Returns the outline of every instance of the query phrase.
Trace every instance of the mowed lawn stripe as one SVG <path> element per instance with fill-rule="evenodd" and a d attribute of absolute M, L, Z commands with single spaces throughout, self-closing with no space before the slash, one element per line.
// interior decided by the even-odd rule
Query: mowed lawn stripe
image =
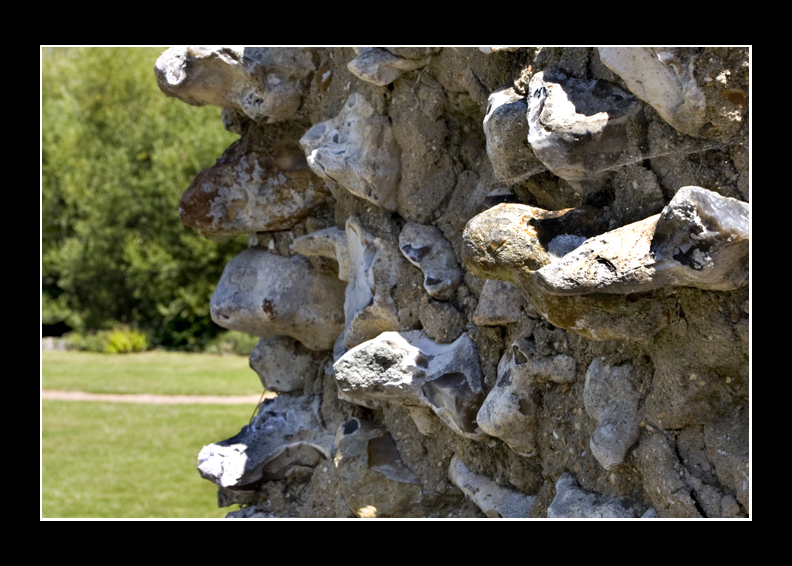
<path fill-rule="evenodd" d="M 89 393 L 124 394 L 183 395 L 217 395 L 232 396 L 261 394 L 262 388 L 259 378 L 249 366 L 248 358 L 241 356 L 218 356 L 214 355 L 156 351 L 133 354 L 104 354 L 70 351 L 41 351 L 42 390 L 83 391 Z"/>

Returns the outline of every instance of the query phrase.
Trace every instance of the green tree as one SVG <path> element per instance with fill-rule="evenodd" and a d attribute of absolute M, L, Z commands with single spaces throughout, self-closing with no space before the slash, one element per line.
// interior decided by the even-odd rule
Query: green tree
<path fill-rule="evenodd" d="M 83 333 L 122 323 L 138 326 L 151 334 L 154 345 L 195 349 L 219 331 L 209 318 L 209 299 L 227 261 L 246 247 L 242 238 L 222 243 L 209 242 L 180 224 L 177 206 L 182 193 L 200 170 L 210 166 L 236 136 L 222 129 L 218 107 L 193 107 L 161 94 L 154 77 L 153 64 L 164 48 L 42 48 L 42 321 L 45 325 L 63 321 Z"/>

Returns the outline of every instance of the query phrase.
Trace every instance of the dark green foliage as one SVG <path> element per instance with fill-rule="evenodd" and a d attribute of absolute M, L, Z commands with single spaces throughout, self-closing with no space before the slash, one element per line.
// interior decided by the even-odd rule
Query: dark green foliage
<path fill-rule="evenodd" d="M 180 196 L 198 172 L 211 164 L 236 137 L 222 129 L 218 107 L 195 108 L 161 93 L 155 82 L 153 66 L 163 48 L 42 48 L 42 323 L 51 325 L 62 320 L 82 333 L 122 324 L 136 325 L 151 336 L 153 345 L 197 350 L 220 330 L 210 320 L 208 309 L 209 299 L 227 261 L 246 247 L 242 238 L 220 244 L 202 238 L 179 222 L 178 208 Z"/>

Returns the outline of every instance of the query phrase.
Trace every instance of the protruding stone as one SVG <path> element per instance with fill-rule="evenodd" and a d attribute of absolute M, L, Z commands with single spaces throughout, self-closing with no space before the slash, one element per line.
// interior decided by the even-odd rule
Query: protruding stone
<path fill-rule="evenodd" d="M 487 153 L 492 164 L 495 175 L 499 181 L 509 184 L 514 184 L 546 170 L 545 166 L 534 154 L 528 142 L 529 129 L 527 119 L 528 104 L 526 98 L 511 87 L 506 87 L 490 94 L 487 112 L 483 122 L 483 127 L 486 138 Z"/>
<path fill-rule="evenodd" d="M 439 344 L 431 340 L 421 330 L 402 333 L 386 332 L 348 351 L 334 365 L 339 390 L 353 401 L 386 401 L 425 411 L 429 409 L 456 433 L 475 440 L 483 439 L 483 435 L 475 420 L 484 397 L 477 349 L 471 338 L 466 333 L 451 344 Z M 425 421 L 418 419 L 416 424 L 422 432 L 427 430 Z"/>
<path fill-rule="evenodd" d="M 660 214 L 590 239 L 562 258 L 538 271 L 534 279 L 536 286 L 548 293 L 562 295 L 594 293 L 638 293 L 669 286 L 690 286 L 711 290 L 732 290 L 748 283 L 748 257 L 750 205 L 699 187 L 682 187 Z"/>
<path fill-rule="evenodd" d="M 599 189 L 607 176 L 608 171 L 628 162 L 642 158 L 637 144 L 630 144 L 642 127 L 639 117 L 641 106 L 634 96 L 605 81 L 570 78 L 560 71 L 547 70 L 534 75 L 529 84 L 528 115 L 528 140 L 535 155 L 556 175 L 567 181 L 577 192 L 584 196 Z"/>
<path fill-rule="evenodd" d="M 315 68 L 309 50 L 301 48 L 243 47 L 173 47 L 164 52 L 156 62 L 155 71 L 159 87 L 166 95 L 176 97 L 189 104 L 200 106 L 211 105 L 238 110 L 253 120 L 261 123 L 272 122 L 292 118 L 301 106 L 307 80 Z"/>
<path fill-rule="evenodd" d="M 637 441 L 640 435 L 638 408 L 640 395 L 630 379 L 630 374 L 635 371 L 632 364 L 628 363 L 615 367 L 604 364 L 599 358 L 595 358 L 588 368 L 583 393 L 584 406 L 588 415 L 598 423 L 590 439 L 590 447 L 594 456 L 604 469 L 609 470 L 617 467 L 623 463 L 627 450 Z"/>
<path fill-rule="evenodd" d="M 537 353 L 535 344 L 529 340 L 519 340 L 511 345 L 504 353 L 498 365 L 498 379 L 495 386 L 487 396 L 477 416 L 477 421 L 482 430 L 491 436 L 500 438 L 509 445 L 515 453 L 527 457 L 535 456 L 537 451 L 536 434 L 537 417 L 539 409 L 539 385 L 549 380 L 559 383 L 571 383 L 575 380 L 576 363 L 575 358 L 562 354 L 551 356 L 541 356 Z"/>
<path fill-rule="evenodd" d="M 560 296 L 549 292 L 537 285 L 535 275 L 546 266 L 553 267 L 559 260 L 551 251 L 558 253 L 607 230 L 608 216 L 595 209 L 586 207 L 557 211 L 548 211 L 524 205 L 512 204 L 501 204 L 482 213 L 470 220 L 465 229 L 461 254 L 471 273 L 479 277 L 503 280 L 514 284 L 529 301 L 537 314 L 554 325 L 595 340 L 609 340 L 620 339 L 645 340 L 669 323 L 671 306 L 661 301 L 641 301 L 639 296 L 627 302 L 617 297 L 609 298 L 601 294 L 588 296 Z"/>
<path fill-rule="evenodd" d="M 427 62 L 426 58 L 414 59 L 409 59 L 397 56 L 384 48 L 374 47 L 354 48 L 357 55 L 347 66 L 348 70 L 359 78 L 378 86 L 385 86 L 391 83 L 405 73 L 425 66 Z"/>
<path fill-rule="evenodd" d="M 234 490 L 249 490 L 256 483 L 284 479 L 292 467 L 297 466 L 312 468 L 324 461 L 330 460 L 335 450 L 334 439 L 323 427 L 319 413 L 319 398 L 280 396 L 262 402 L 253 421 L 232 438 L 204 447 L 198 455 L 198 469 L 202 477 L 211 481 L 223 488 Z"/>
<path fill-rule="evenodd" d="M 295 339 L 284 336 L 277 336 L 269 338 L 262 338 L 250 354 L 250 366 L 257 374 L 266 390 L 286 393 L 302 390 L 307 376 L 316 375 L 322 357 L 319 353 L 309 350 Z"/>
<path fill-rule="evenodd" d="M 403 255 L 424 273 L 424 287 L 428 294 L 434 298 L 446 302 L 454 293 L 462 281 L 463 275 L 458 264 L 452 247 L 439 228 L 411 222 L 403 227 L 399 237 L 399 246 Z"/>
<path fill-rule="evenodd" d="M 401 168 L 399 150 L 392 133 L 389 119 L 378 114 L 362 95 L 353 92 L 336 118 L 316 124 L 301 138 L 300 143 L 305 152 L 309 166 L 321 177 L 334 181 L 354 194 L 390 211 L 396 211 L 396 200 Z"/>
<path fill-rule="evenodd" d="M 696 135 L 706 122 L 706 97 L 698 86 L 688 57 L 684 56 L 681 49 L 665 47 L 601 47 L 599 51 L 600 60 L 623 79 L 632 93 L 652 106 L 662 118 L 680 132 L 690 135 Z"/>
<path fill-rule="evenodd" d="M 548 508 L 547 513 L 548 518 L 634 518 L 643 516 L 640 509 L 635 503 L 625 499 L 604 496 L 581 489 L 571 473 L 567 472 L 561 476 L 556 485 L 556 496 Z"/>
<path fill-rule="evenodd" d="M 372 235 L 365 230 L 357 217 L 351 217 L 347 220 L 346 229 L 350 266 L 349 283 L 346 288 L 344 307 L 345 319 L 344 344 L 346 348 L 351 348 L 375 337 L 383 332 L 399 330 L 400 326 L 396 304 L 392 296 L 392 291 L 398 280 L 398 274 L 405 262 L 393 242 Z"/>
<path fill-rule="evenodd" d="M 212 319 L 221 326 L 263 338 L 274 336 L 289 336 L 298 340 L 311 350 L 331 350 L 336 339 L 344 327 L 344 284 L 334 274 L 324 273 L 313 267 L 308 259 L 299 255 L 288 258 L 272 254 L 259 248 L 250 248 L 237 256 L 228 263 L 211 299 L 210 308 Z"/>
<path fill-rule="evenodd" d="M 338 276 L 341 281 L 350 281 L 350 259 L 346 232 L 334 226 L 328 228 L 296 238 L 290 247 L 296 252 L 308 256 L 318 256 L 336 260 L 338 264 Z"/>
<path fill-rule="evenodd" d="M 179 211 L 182 223 L 194 229 L 205 237 L 215 240 L 223 240 L 247 233 L 287 230 L 308 216 L 316 207 L 329 199 L 330 195 L 324 184 L 308 167 L 302 152 L 296 149 L 285 151 L 274 157 L 255 152 L 245 154 L 237 160 L 220 159 L 217 164 L 199 173 L 182 196 Z"/>
<path fill-rule="evenodd" d="M 581 238 L 588 238 L 599 234 L 607 229 L 607 219 L 598 211 L 592 208 L 566 209 L 558 211 L 550 211 L 521 204 L 500 204 L 472 218 L 464 228 L 462 256 L 472 273 L 480 277 L 503 280 L 514 283 L 519 289 L 520 283 L 527 284 L 534 273 L 555 259 L 549 250 L 568 249 L 570 241 L 583 243 Z"/>
<path fill-rule="evenodd" d="M 500 486 L 487 477 L 471 472 L 456 454 L 450 461 L 448 476 L 450 480 L 490 518 L 526 518 L 530 516 L 536 497 L 527 495 Z"/>

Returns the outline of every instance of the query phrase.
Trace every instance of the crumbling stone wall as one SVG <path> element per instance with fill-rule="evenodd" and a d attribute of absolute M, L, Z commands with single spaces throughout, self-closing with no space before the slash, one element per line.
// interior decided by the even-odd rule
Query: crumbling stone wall
<path fill-rule="evenodd" d="M 248 234 L 250 248 L 228 264 L 210 304 L 216 323 L 261 338 L 249 361 L 265 387 L 278 392 L 235 437 L 207 445 L 197 457 L 200 475 L 217 484 L 219 505 L 241 504 L 237 517 L 744 517 L 749 511 L 748 429 L 749 351 L 749 53 L 747 48 L 172 48 L 155 63 L 162 92 L 191 104 L 222 106 L 224 126 L 241 137 L 183 193 L 181 221 L 211 239 Z"/>

